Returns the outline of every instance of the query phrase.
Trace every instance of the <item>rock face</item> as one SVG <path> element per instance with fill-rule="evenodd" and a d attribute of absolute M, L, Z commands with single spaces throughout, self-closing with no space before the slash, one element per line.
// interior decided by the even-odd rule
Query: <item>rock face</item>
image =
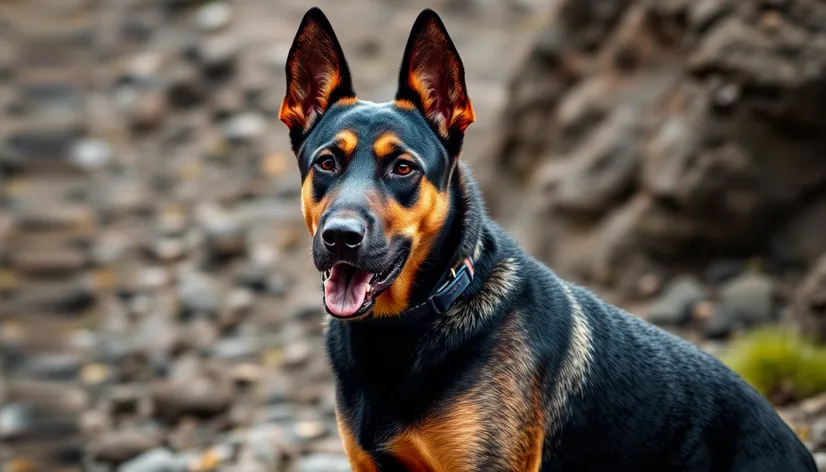
<path fill-rule="evenodd" d="M 529 248 L 566 276 L 627 291 L 640 276 L 663 265 L 704 266 L 720 255 L 761 255 L 783 264 L 810 265 L 826 248 L 826 240 L 801 228 L 823 228 L 826 220 L 822 202 L 826 191 L 826 161 L 819 156 L 826 143 L 826 123 L 820 117 L 826 98 L 826 4 L 815 0 L 763 1 L 562 0 L 512 81 L 509 101 L 501 123 L 504 133 L 487 158 L 492 169 L 483 183 L 493 215 L 516 233 Z"/>

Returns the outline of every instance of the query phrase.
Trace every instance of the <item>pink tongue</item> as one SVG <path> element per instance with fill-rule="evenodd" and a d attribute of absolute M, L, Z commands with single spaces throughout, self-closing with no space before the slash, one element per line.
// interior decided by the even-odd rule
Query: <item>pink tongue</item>
<path fill-rule="evenodd" d="M 331 270 L 330 276 L 324 283 L 326 305 L 329 311 L 337 316 L 345 317 L 354 315 L 363 304 L 367 295 L 367 287 L 372 273 L 356 270 L 351 267 L 346 267 L 342 264 L 337 264 Z"/>

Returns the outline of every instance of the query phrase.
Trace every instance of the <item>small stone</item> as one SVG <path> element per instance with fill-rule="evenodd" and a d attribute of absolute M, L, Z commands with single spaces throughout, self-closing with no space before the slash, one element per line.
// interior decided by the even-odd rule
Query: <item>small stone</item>
<path fill-rule="evenodd" d="M 20 437 L 27 433 L 31 429 L 32 413 L 29 407 L 20 403 L 10 403 L 0 408 L 0 439 L 8 440 Z"/>
<path fill-rule="evenodd" d="M 141 268 L 136 275 L 137 285 L 140 289 L 147 290 L 156 290 L 164 287 L 170 284 L 172 280 L 171 276 L 166 269 L 162 267 L 151 266 Z"/>
<path fill-rule="evenodd" d="M 739 98 L 741 93 L 739 87 L 734 84 L 727 84 L 715 93 L 714 100 L 715 105 L 723 108 L 727 108 L 733 105 Z"/>
<path fill-rule="evenodd" d="M 253 459 L 267 465 L 269 467 L 274 468 L 278 465 L 280 453 L 285 441 L 285 432 L 278 426 L 267 424 L 259 424 L 251 427 L 246 433 L 245 443 Z"/>
<path fill-rule="evenodd" d="M 83 367 L 80 377 L 83 382 L 88 385 L 100 385 L 109 379 L 112 373 L 110 368 L 108 365 L 99 363 L 92 363 L 94 364 L 89 364 Z"/>
<path fill-rule="evenodd" d="M 323 437 L 329 434 L 329 430 L 325 425 L 325 424 L 319 421 L 301 421 L 295 424 L 295 433 L 301 438 L 307 440 L 315 440 Z"/>
<path fill-rule="evenodd" d="M 189 64 L 183 63 L 179 63 L 169 72 L 168 81 L 167 95 L 171 103 L 177 106 L 185 107 L 193 105 L 200 102 L 203 98 L 205 94 L 205 86 L 197 69 Z"/>
<path fill-rule="evenodd" d="M 171 210 L 160 211 L 156 217 L 155 223 L 156 227 L 160 233 L 166 236 L 179 236 L 186 230 L 188 223 L 188 219 L 186 215 L 183 211 L 171 209 Z"/>
<path fill-rule="evenodd" d="M 262 377 L 261 369 L 258 365 L 251 363 L 243 363 L 233 366 L 231 371 L 231 375 L 234 381 L 239 384 L 252 384 L 257 382 Z"/>
<path fill-rule="evenodd" d="M 178 457 L 168 449 L 164 448 L 157 448 L 146 452 L 123 464 L 118 467 L 117 472 L 187 472 L 188 468 L 185 461 Z"/>
<path fill-rule="evenodd" d="M 664 292 L 648 309 L 647 320 L 655 324 L 666 325 L 682 325 L 690 319 L 692 306 L 705 298 L 706 294 L 704 287 L 694 278 L 690 276 L 682 276 L 669 283 Z"/>
<path fill-rule="evenodd" d="M 826 453 L 826 417 L 822 417 L 814 420 L 810 429 L 809 441 L 813 450 L 822 450 Z"/>
<path fill-rule="evenodd" d="M 45 354 L 29 357 L 19 368 L 20 371 L 30 376 L 46 379 L 57 380 L 73 380 L 81 369 L 82 361 L 81 357 L 72 353 L 59 353 Z"/>
<path fill-rule="evenodd" d="M 86 255 L 81 249 L 67 248 L 57 248 L 53 249 L 42 249 L 19 251 L 9 254 L 9 263 L 11 267 L 21 273 L 33 275 L 46 275 L 65 274 L 79 271 L 84 268 L 88 260 Z"/>
<path fill-rule="evenodd" d="M 285 367 L 298 367 L 304 365 L 310 358 L 312 354 L 312 347 L 309 342 L 302 340 L 290 341 L 286 346 L 283 353 L 282 362 Z"/>
<path fill-rule="evenodd" d="M 186 246 L 184 242 L 178 238 L 168 237 L 161 237 L 153 240 L 151 247 L 152 254 L 161 261 L 169 262 L 181 259 L 186 253 Z"/>
<path fill-rule="evenodd" d="M 90 410 L 82 413 L 79 420 L 80 428 L 84 435 L 89 436 L 97 436 L 106 431 L 111 427 L 111 422 L 106 414 L 96 410 Z"/>
<path fill-rule="evenodd" d="M 296 465 L 296 472 L 350 472 L 351 468 L 350 464 L 346 456 L 341 455 L 317 454 L 314 454 L 301 458 Z"/>
<path fill-rule="evenodd" d="M 184 340 L 187 346 L 199 350 L 207 349 L 214 345 L 219 338 L 220 334 L 214 322 L 203 318 L 197 318 L 187 325 L 183 334 Z"/>
<path fill-rule="evenodd" d="M 262 115 L 252 112 L 247 112 L 233 117 L 226 122 L 223 127 L 224 136 L 231 142 L 248 142 L 253 141 L 261 137 L 266 130 L 266 120 Z"/>
<path fill-rule="evenodd" d="M 747 325 L 752 326 L 770 322 L 774 316 L 773 298 L 774 294 L 774 282 L 766 275 L 756 274 L 743 274 L 722 287 L 720 291 L 720 302 L 722 309 L 727 311 L 736 321 L 741 321 Z"/>
<path fill-rule="evenodd" d="M 149 433 L 135 429 L 126 429 L 124 430 L 110 432 L 100 438 L 101 439 L 91 446 L 95 452 L 95 456 L 98 460 L 108 462 L 121 463 L 134 457 L 159 445 L 160 441 L 158 437 Z"/>
<path fill-rule="evenodd" d="M 230 24 L 233 18 L 234 14 L 232 7 L 226 2 L 217 1 L 208 3 L 201 7 L 197 12 L 196 19 L 198 26 L 202 31 L 210 33 L 222 30 Z"/>
<path fill-rule="evenodd" d="M 244 107 L 243 98 L 238 90 L 232 87 L 226 87 L 215 94 L 213 99 L 212 112 L 214 119 L 221 121 L 239 113 Z"/>
<path fill-rule="evenodd" d="M 197 58 L 200 62 L 203 70 L 206 75 L 214 78 L 221 78 L 234 72 L 238 55 L 240 51 L 240 45 L 234 37 L 226 35 L 208 38 L 200 42 L 196 54 Z"/>
<path fill-rule="evenodd" d="M 165 118 L 167 113 L 167 101 L 163 94 L 159 91 L 149 91 L 139 94 L 128 113 L 132 126 L 139 130 L 149 130 L 157 128 Z"/>
<path fill-rule="evenodd" d="M 249 289 L 237 287 L 231 290 L 227 295 L 225 304 L 228 311 L 232 313 L 242 313 L 247 311 L 252 307 L 254 300 L 254 295 Z"/>
<path fill-rule="evenodd" d="M 176 418 L 182 415 L 211 416 L 227 411 L 234 392 L 231 384 L 220 380 L 203 376 L 199 376 L 185 381 L 167 382 L 156 384 L 153 388 L 153 395 L 157 413 L 164 417 Z"/>
<path fill-rule="evenodd" d="M 293 287 L 294 283 L 293 279 L 285 274 L 281 273 L 272 273 L 266 278 L 264 286 L 265 291 L 270 295 L 279 296 L 286 295 L 289 290 Z"/>
<path fill-rule="evenodd" d="M 200 313 L 213 314 L 217 312 L 220 306 L 220 287 L 217 282 L 207 275 L 193 272 L 182 275 L 179 292 L 181 307 L 185 312 L 192 313 Z"/>
<path fill-rule="evenodd" d="M 826 452 L 818 452 L 813 455 L 814 459 L 818 472 L 826 472 Z"/>
<path fill-rule="evenodd" d="M 247 359 L 254 355 L 259 350 L 259 344 L 255 338 L 245 337 L 231 337 L 222 339 L 213 345 L 210 350 L 210 354 L 215 358 L 227 360 L 240 360 Z"/>
<path fill-rule="evenodd" d="M 104 141 L 93 139 L 85 139 L 75 143 L 70 151 L 69 157 L 71 162 L 82 169 L 89 171 L 93 171 L 102 168 L 111 162 L 112 156 L 112 152 L 110 146 Z"/>

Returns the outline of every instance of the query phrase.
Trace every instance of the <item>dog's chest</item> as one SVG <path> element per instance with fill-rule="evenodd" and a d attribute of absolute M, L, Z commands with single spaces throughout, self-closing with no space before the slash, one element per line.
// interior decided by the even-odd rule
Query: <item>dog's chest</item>
<path fill-rule="evenodd" d="M 455 405 L 436 415 L 431 415 L 418 424 L 406 428 L 379 446 L 381 453 L 392 456 L 394 460 L 410 470 L 437 472 L 471 470 L 478 455 L 481 445 L 479 439 L 483 430 L 481 419 L 475 406 L 459 400 Z"/>

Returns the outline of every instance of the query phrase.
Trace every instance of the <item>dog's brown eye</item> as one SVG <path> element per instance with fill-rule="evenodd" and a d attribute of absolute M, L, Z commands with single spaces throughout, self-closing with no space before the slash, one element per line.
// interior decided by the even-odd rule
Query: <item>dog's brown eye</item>
<path fill-rule="evenodd" d="M 401 176 L 405 176 L 411 173 L 413 169 L 411 165 L 405 162 L 400 162 L 394 165 L 393 173 Z"/>
<path fill-rule="evenodd" d="M 336 165 L 335 160 L 331 157 L 327 157 L 323 159 L 319 161 L 318 160 L 317 166 L 326 171 L 331 171 L 335 169 Z"/>

